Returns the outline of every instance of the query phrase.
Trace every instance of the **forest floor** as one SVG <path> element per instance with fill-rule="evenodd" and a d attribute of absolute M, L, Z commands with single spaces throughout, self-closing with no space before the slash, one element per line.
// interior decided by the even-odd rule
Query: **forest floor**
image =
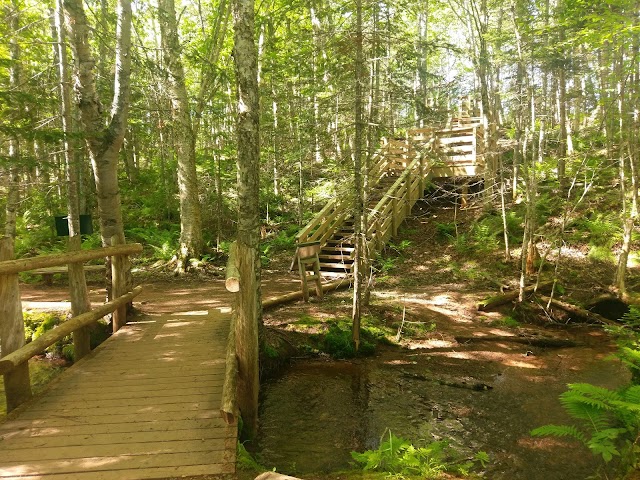
<path fill-rule="evenodd" d="M 543 424 L 568 422 L 557 399 L 568 383 L 587 382 L 613 388 L 628 381 L 628 374 L 619 363 L 605 360 L 615 351 L 615 344 L 600 326 L 573 325 L 563 312 L 545 312 L 534 299 L 525 309 L 514 310 L 512 303 L 495 312 L 478 312 L 479 301 L 498 292 L 498 285 L 516 288 L 519 252 L 512 251 L 514 260 L 504 261 L 502 253 L 460 244 L 461 234 L 481 215 L 478 206 L 459 211 L 451 206 L 419 203 L 396 241 L 376 264 L 378 271 L 363 326 L 379 338 L 386 337 L 372 356 L 336 361 L 321 352 L 323 335 L 334 325 L 346 325 L 351 313 L 350 290 L 328 294 L 325 299 L 287 304 L 264 313 L 270 365 L 263 382 L 261 432 L 257 442 L 247 446 L 266 467 L 312 479 L 360 478 L 332 471 L 348 468 L 351 450 L 373 449 L 387 428 L 417 444 L 432 439 L 447 439 L 466 457 L 485 450 L 491 458 L 485 476 L 494 479 L 585 479 L 596 471 L 598 465 L 584 447 L 555 439 L 530 437 L 530 430 Z M 220 275 L 206 274 L 174 277 L 146 270 L 135 274 L 144 291 L 136 300 L 139 316 L 198 310 L 232 304 Z M 564 288 L 564 301 L 582 304 L 606 291 L 614 272 L 614 264 L 590 262 L 581 251 L 568 254 L 557 274 Z M 65 309 L 68 298 L 65 279 L 56 279 L 53 285 L 23 284 L 22 297 L 25 309 L 36 308 Z M 291 252 L 282 252 L 263 269 L 263 297 L 299 289 L 299 280 L 288 270 Z M 97 281 L 91 288 L 91 300 L 101 304 L 104 294 Z M 442 236 L 443 226 L 454 224 L 459 231 Z M 251 479 L 256 473 L 240 472 L 240 479 Z M 637 285 L 638 272 L 632 272 L 629 284 Z M 552 346 L 544 346 L 548 339 L 562 342 Z"/>

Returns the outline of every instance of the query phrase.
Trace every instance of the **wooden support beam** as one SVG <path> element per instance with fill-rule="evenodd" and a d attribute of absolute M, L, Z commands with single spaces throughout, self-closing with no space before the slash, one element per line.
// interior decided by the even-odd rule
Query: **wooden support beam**
<path fill-rule="evenodd" d="M 69 285 L 72 316 L 77 316 L 91 310 L 91 305 L 87 288 L 84 267 L 83 263 L 72 263 L 68 265 Z M 76 361 L 87 355 L 90 351 L 90 331 L 88 327 L 84 327 L 77 330 L 73 333 L 74 360 Z M 68 251 L 81 251 L 81 237 L 79 234 L 68 238 Z"/>
<path fill-rule="evenodd" d="M 95 322 L 112 312 L 128 303 L 139 294 L 143 291 L 141 286 L 137 286 L 132 291 L 89 312 L 84 313 L 78 316 L 64 322 L 55 328 L 48 331 L 33 341 L 23 346 L 19 349 L 7 355 L 0 358 L 0 373 L 5 374 L 14 370 L 21 365 L 25 364 L 30 358 L 43 352 L 50 346 L 59 341 L 76 330 Z"/>
<path fill-rule="evenodd" d="M 18 275 L 14 273 L 0 275 L 0 351 L 3 356 L 0 360 L 0 365 L 7 357 L 12 355 L 24 348 L 25 340 L 24 322 L 23 318 Z M 3 375 L 7 408 L 8 413 L 32 397 L 28 364 L 23 364 L 16 368 L 9 370 L 0 370 Z M 12 237 L 5 237 L 0 240 L 0 261 L 11 261 L 14 256 L 14 241 Z"/>
<path fill-rule="evenodd" d="M 303 293 L 300 291 L 296 291 L 285 294 L 274 296 L 264 299 L 262 303 L 263 310 L 283 304 L 292 301 L 303 299 Z M 347 277 L 324 284 L 322 286 L 323 294 L 340 288 L 349 286 L 351 283 L 351 278 Z"/>
<path fill-rule="evenodd" d="M 126 293 L 126 266 L 128 262 L 124 254 L 115 254 L 111 256 L 112 280 L 112 295 L 113 299 L 119 298 Z M 117 307 L 113 313 L 112 324 L 113 333 L 117 332 L 121 327 L 125 325 L 127 321 L 126 314 L 126 303 L 124 305 Z M 123 244 L 122 240 L 115 234 L 111 239 L 111 246 L 117 246 Z"/>

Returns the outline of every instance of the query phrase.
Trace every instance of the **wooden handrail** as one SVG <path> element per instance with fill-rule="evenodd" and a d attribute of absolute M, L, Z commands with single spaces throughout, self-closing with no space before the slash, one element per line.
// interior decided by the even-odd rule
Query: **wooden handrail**
<path fill-rule="evenodd" d="M 338 200 L 336 198 L 332 198 L 314 217 L 296 236 L 296 241 L 299 243 L 303 243 L 308 241 L 308 238 L 314 228 L 320 225 L 327 213 L 333 209 L 339 206 Z"/>
<path fill-rule="evenodd" d="M 0 262 L 0 275 L 13 274 L 19 273 L 41 268 L 65 265 L 71 263 L 78 263 L 101 258 L 108 256 L 133 254 L 141 252 L 143 249 L 142 245 L 138 243 L 132 243 L 115 246 L 103 247 L 99 249 L 85 250 L 40 256 L 35 257 L 4 261 Z"/>
<path fill-rule="evenodd" d="M 238 367 L 238 360 L 236 350 L 236 341 L 235 330 L 236 314 L 232 311 L 229 334 L 227 341 L 225 368 L 225 374 L 220 412 L 222 419 L 229 425 L 233 425 L 238 417 L 239 409 L 237 399 Z"/>
<path fill-rule="evenodd" d="M 11 353 L 1 358 L 0 359 L 0 374 L 5 374 L 27 361 L 34 356 L 44 352 L 46 348 L 61 340 L 72 332 L 97 321 L 106 315 L 113 312 L 119 307 L 128 303 L 139 294 L 143 291 L 141 286 L 137 286 L 130 292 L 95 309 L 72 318 L 64 322 L 55 328 L 46 332 L 36 339 Z"/>

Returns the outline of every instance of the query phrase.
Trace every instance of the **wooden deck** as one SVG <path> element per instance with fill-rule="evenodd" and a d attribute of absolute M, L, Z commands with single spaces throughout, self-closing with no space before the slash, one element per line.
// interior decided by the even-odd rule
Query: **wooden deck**
<path fill-rule="evenodd" d="M 215 310 L 211 312 L 192 312 L 154 317 L 145 317 L 145 321 L 128 324 L 86 357 L 61 375 L 44 395 L 21 407 L 4 423 L 0 424 L 0 478 L 122 480 L 191 476 L 232 474 L 235 470 L 236 425 L 226 425 L 219 415 L 225 368 L 225 352 L 231 314 Z"/>

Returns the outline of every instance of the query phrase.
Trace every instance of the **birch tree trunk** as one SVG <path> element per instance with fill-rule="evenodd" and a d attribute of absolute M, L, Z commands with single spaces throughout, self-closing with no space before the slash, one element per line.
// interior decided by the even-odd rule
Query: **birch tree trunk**
<path fill-rule="evenodd" d="M 12 134 L 9 139 L 9 149 L 8 188 L 5 211 L 5 224 L 4 235 L 8 237 L 15 238 L 16 234 L 16 224 L 18 207 L 20 200 L 20 192 L 19 187 L 20 179 L 19 172 L 20 146 L 19 141 L 16 135 Z M 20 89 L 21 77 L 21 50 L 16 36 L 12 36 L 9 41 L 9 48 L 11 60 L 11 64 L 9 74 L 9 83 L 11 90 L 16 91 Z M 20 10 L 15 0 L 9 5 L 5 6 L 5 18 L 10 18 L 11 31 L 18 32 L 20 27 Z"/>
<path fill-rule="evenodd" d="M 118 0 L 117 9 L 114 92 L 110 113 L 105 121 L 102 104 L 97 93 L 94 68 L 96 63 L 90 49 L 89 37 L 90 31 L 82 0 L 64 0 L 63 3 L 69 28 L 71 46 L 74 54 L 75 70 L 75 89 L 83 127 L 83 134 L 88 148 L 96 184 L 101 237 L 103 246 L 111 246 L 111 238 L 117 236 L 121 242 L 125 243 L 118 178 L 118 157 L 125 135 L 129 105 L 131 58 L 130 52 L 131 34 L 131 0 Z M 131 283 L 130 268 L 127 268 L 127 283 Z M 111 298 L 110 282 L 107 282 L 109 294 Z"/>
<path fill-rule="evenodd" d="M 69 231 L 69 250 L 80 250 L 81 246 L 78 171 L 77 157 L 74 151 L 72 136 L 73 127 L 70 78 L 67 66 L 68 60 L 62 0 L 56 0 L 55 23 L 56 28 L 60 91 L 60 107 L 62 124 L 67 190 L 68 223 Z M 69 267 L 69 279 L 71 298 L 72 315 L 77 316 L 90 310 L 90 303 L 83 265 L 79 263 L 71 263 Z M 84 327 L 73 333 L 74 347 L 74 359 L 76 360 L 86 355 L 90 349 L 90 334 L 89 327 Z"/>
<path fill-rule="evenodd" d="M 160 29 L 164 62 L 168 75 L 167 79 L 171 104 L 173 127 L 173 136 L 177 161 L 179 198 L 180 202 L 180 222 L 181 230 L 179 251 L 177 257 L 176 272 L 181 273 L 187 270 L 189 258 L 199 258 L 202 253 L 202 225 L 196 166 L 195 135 L 190 115 L 189 104 L 185 82 L 184 70 L 180 55 L 180 48 L 174 0 L 158 0 L 158 21 Z"/>
<path fill-rule="evenodd" d="M 257 53 L 254 38 L 254 0 L 233 0 L 234 44 L 234 56 L 238 97 L 237 124 L 238 156 L 237 161 L 238 213 L 237 253 L 239 258 L 240 286 L 238 297 L 236 328 L 236 353 L 238 357 L 238 403 L 248 435 L 253 438 L 257 432 L 258 410 L 259 376 L 258 356 L 259 352 L 259 328 L 261 320 L 260 265 L 259 245 L 260 237 L 259 193 L 259 160 L 260 156 L 259 135 L 259 95 L 257 77 Z"/>

